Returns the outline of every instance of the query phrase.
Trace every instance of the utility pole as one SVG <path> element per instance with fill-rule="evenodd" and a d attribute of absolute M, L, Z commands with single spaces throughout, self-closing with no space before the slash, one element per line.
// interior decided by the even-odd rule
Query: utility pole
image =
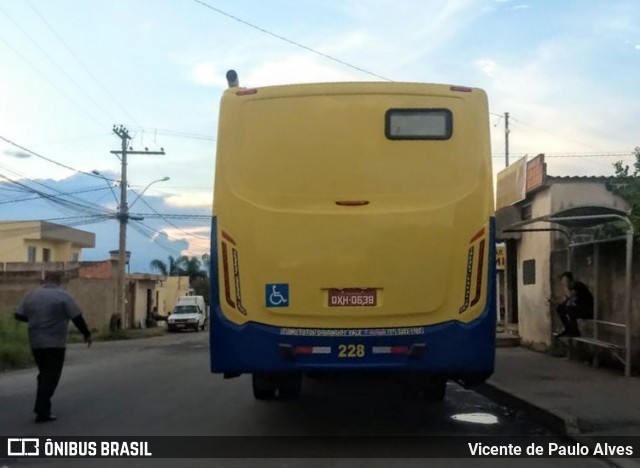
<path fill-rule="evenodd" d="M 509 167 L 509 131 L 510 133 L 509 126 L 509 113 L 506 111 L 504 115 L 505 119 L 505 167 Z"/>
<path fill-rule="evenodd" d="M 120 201 L 117 216 L 119 223 L 119 239 L 118 264 L 116 306 L 115 314 L 120 320 L 120 326 L 124 328 L 129 324 L 125 324 L 126 292 L 125 286 L 126 272 L 126 244 L 127 224 L 129 219 L 141 220 L 141 217 L 130 217 L 128 208 L 127 197 L 127 156 L 139 154 L 158 155 L 165 155 L 164 150 L 158 151 L 133 151 L 133 149 L 128 147 L 131 138 L 126 128 L 121 125 L 118 127 L 114 125 L 113 131 L 121 140 L 121 150 L 112 150 L 111 153 L 120 156 L 121 164 Z"/>

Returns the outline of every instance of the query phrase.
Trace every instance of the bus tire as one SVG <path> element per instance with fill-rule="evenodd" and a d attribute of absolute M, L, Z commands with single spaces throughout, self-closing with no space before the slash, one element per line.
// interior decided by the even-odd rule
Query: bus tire
<path fill-rule="evenodd" d="M 295 399 L 299 397 L 301 392 L 302 380 L 302 376 L 297 374 L 293 375 L 284 377 L 279 387 L 279 396 L 283 399 Z"/>
<path fill-rule="evenodd" d="M 419 391 L 420 397 L 427 401 L 432 402 L 441 402 L 445 400 L 446 390 L 447 378 L 436 378 L 424 383 L 421 387 Z"/>
<path fill-rule="evenodd" d="M 252 385 L 254 398 L 257 400 L 271 400 L 275 398 L 277 388 L 275 387 L 269 378 L 263 375 L 253 373 L 252 376 Z"/>

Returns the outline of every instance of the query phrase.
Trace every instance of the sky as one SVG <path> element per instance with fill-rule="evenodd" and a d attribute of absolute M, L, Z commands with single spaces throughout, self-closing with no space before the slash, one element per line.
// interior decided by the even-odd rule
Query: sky
<path fill-rule="evenodd" d="M 81 214 L 42 200 L 14 201 L 29 195 L 18 191 L 5 177 L 49 193 L 96 189 L 76 196 L 109 210 L 116 206 L 106 180 L 72 171 L 98 171 L 109 179 L 118 179 L 119 161 L 110 151 L 118 148 L 120 141 L 111 131 L 114 124 L 128 127 L 134 149 L 165 150 L 165 155 L 131 155 L 129 169 L 130 188 L 139 193 L 154 181 L 132 210 L 185 216 L 210 214 L 215 158 L 218 106 L 228 68 L 238 71 L 241 86 L 333 81 L 400 81 L 457 84 L 483 88 L 489 95 L 494 173 L 505 167 L 504 112 L 510 113 L 510 161 L 545 152 L 550 175 L 611 175 L 614 161 L 632 162 L 631 153 L 640 143 L 640 1 L 577 0 L 269 0 L 0 0 L 0 136 L 69 168 L 50 163 L 0 139 L 0 201 L 0 219 L 50 219 Z M 202 218 L 170 218 L 170 224 L 160 218 L 146 217 L 143 225 L 130 230 L 133 269 L 147 271 L 150 258 L 206 253 L 209 228 Z M 117 226 L 114 220 L 104 219 L 81 228 L 97 232 L 97 247 L 84 253 L 84 259 L 103 259 L 117 244 Z"/>

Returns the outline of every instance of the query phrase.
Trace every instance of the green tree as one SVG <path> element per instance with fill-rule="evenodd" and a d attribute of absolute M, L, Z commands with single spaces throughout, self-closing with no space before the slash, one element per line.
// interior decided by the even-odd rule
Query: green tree
<path fill-rule="evenodd" d="M 199 277 L 194 280 L 191 284 L 191 286 L 194 290 L 194 295 L 199 295 L 204 297 L 206 303 L 209 304 L 210 290 L 210 283 L 208 277 Z"/>
<path fill-rule="evenodd" d="M 180 263 L 182 257 L 176 259 L 172 256 L 169 256 L 167 262 L 160 259 L 155 259 L 150 262 L 150 267 L 152 271 L 157 271 L 161 274 L 165 276 L 182 276 L 184 272 L 180 267 L 179 263 Z"/>
<path fill-rule="evenodd" d="M 615 175 L 613 179 L 609 184 L 609 188 L 612 192 L 617 194 L 624 198 L 630 204 L 631 208 L 630 218 L 634 226 L 635 232 L 640 232 L 640 147 L 636 147 L 634 151 L 635 160 L 631 169 L 628 165 L 624 165 L 622 161 L 618 161 L 614 163 Z"/>
<path fill-rule="evenodd" d="M 198 278 L 203 278 L 207 276 L 205 271 L 203 269 L 201 261 L 196 257 L 191 257 L 183 256 L 178 259 L 180 269 L 184 275 L 190 277 L 190 283 L 192 283 Z"/>
<path fill-rule="evenodd" d="M 150 266 L 151 270 L 156 271 L 165 276 L 188 276 L 191 284 L 198 278 L 206 278 L 207 274 L 200 260 L 196 257 L 181 256 L 177 258 L 170 256 L 166 262 L 160 259 L 155 259 L 150 262 Z"/>

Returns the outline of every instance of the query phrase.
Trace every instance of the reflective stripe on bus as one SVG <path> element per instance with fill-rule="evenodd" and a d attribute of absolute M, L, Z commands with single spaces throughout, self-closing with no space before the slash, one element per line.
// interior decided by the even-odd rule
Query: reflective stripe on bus
<path fill-rule="evenodd" d="M 331 347 L 313 346 L 297 346 L 294 348 L 296 354 L 331 354 Z"/>

